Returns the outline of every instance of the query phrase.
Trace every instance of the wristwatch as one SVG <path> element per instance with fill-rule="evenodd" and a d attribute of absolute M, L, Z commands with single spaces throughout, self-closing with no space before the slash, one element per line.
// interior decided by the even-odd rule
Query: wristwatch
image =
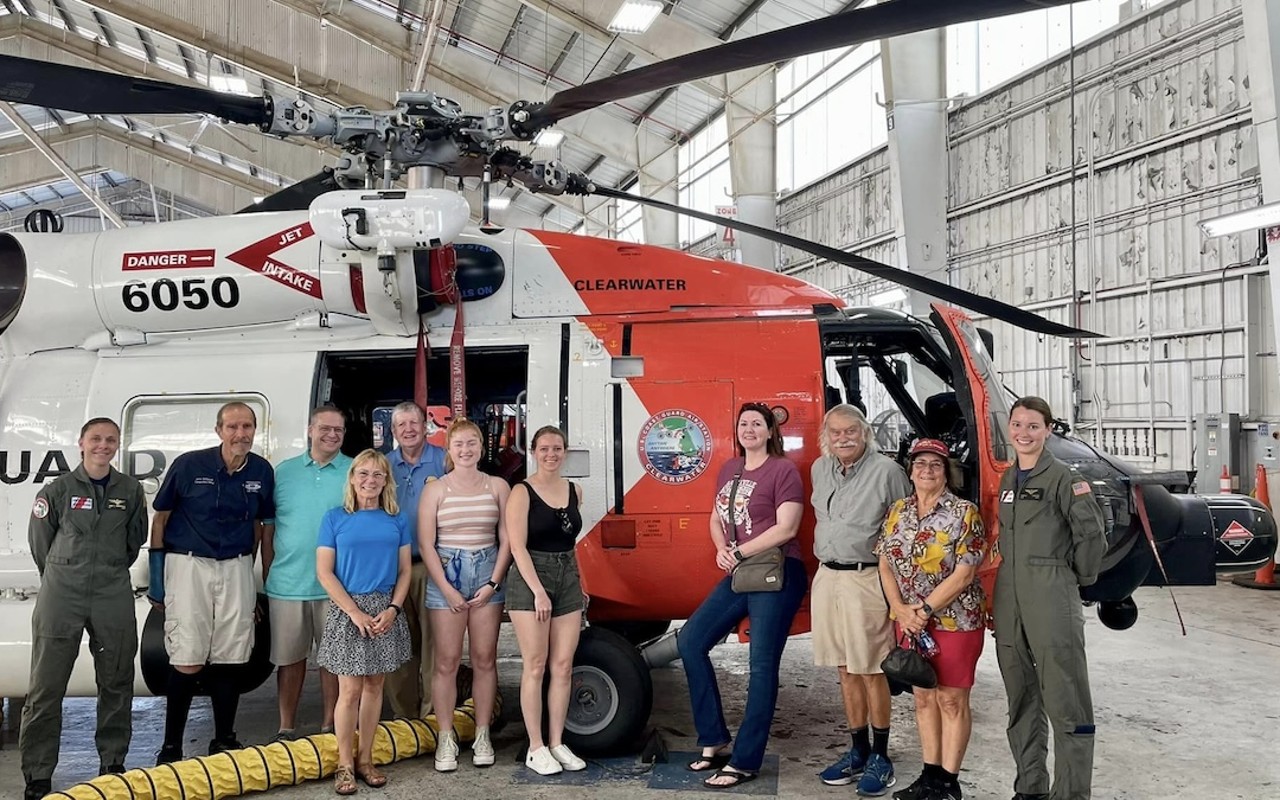
<path fill-rule="evenodd" d="M 934 609 L 926 602 L 922 604 L 922 610 L 926 615 L 931 617 L 934 613 Z"/>
<path fill-rule="evenodd" d="M 736 562 L 742 562 L 745 558 L 736 545 L 735 545 L 731 551 L 732 554 Z"/>
<path fill-rule="evenodd" d="M 496 592 L 500 592 L 502 588 L 500 583 L 492 580 L 486 581 L 486 585 L 490 587 Z"/>

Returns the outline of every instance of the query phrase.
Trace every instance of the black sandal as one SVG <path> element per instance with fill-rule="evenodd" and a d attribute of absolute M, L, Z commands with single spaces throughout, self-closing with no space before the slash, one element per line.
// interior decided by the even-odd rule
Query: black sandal
<path fill-rule="evenodd" d="M 710 756 L 701 755 L 687 765 L 687 769 L 692 772 L 702 772 L 719 769 L 727 765 L 732 755 L 732 740 L 715 748 L 715 752 Z"/>
<path fill-rule="evenodd" d="M 732 789 L 754 780 L 758 777 L 758 773 L 741 772 L 733 769 L 721 768 L 703 781 L 703 785 L 709 788 L 716 789 Z M 711 783 L 717 778 L 727 778 L 725 777 L 734 779 L 731 783 Z"/>

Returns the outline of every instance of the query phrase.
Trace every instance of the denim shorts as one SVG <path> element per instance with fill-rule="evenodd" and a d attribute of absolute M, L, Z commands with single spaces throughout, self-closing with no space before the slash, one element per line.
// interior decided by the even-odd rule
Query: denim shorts
<path fill-rule="evenodd" d="M 436 552 L 441 561 L 445 576 L 451 586 L 469 600 L 488 582 L 492 580 L 497 560 L 498 546 L 493 545 L 479 550 L 448 548 L 437 548 Z M 427 580 L 425 606 L 433 610 L 449 610 L 449 606 L 438 586 L 429 576 Z M 505 599 L 505 588 L 494 594 L 488 604 L 503 603 Z"/>

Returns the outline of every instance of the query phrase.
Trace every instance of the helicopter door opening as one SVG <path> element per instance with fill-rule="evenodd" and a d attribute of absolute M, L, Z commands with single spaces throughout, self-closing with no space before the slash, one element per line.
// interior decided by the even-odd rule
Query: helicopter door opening
<path fill-rule="evenodd" d="M 947 444 L 959 470 L 952 477 L 953 487 L 959 496 L 977 500 L 976 462 L 964 405 L 967 395 L 953 386 L 953 364 L 949 353 L 927 324 L 903 315 L 860 315 L 855 312 L 829 316 L 821 321 L 827 408 L 844 401 L 862 410 L 872 428 L 875 449 L 905 465 L 908 448 L 918 437 L 938 438 Z"/>
<path fill-rule="evenodd" d="M 414 399 L 414 352 L 367 351 L 323 355 L 317 386 L 317 404 L 330 403 L 348 414 L 348 428 L 342 451 L 353 456 L 368 447 L 388 454 L 395 446 L 391 425 L 392 410 L 399 402 Z M 465 356 L 468 417 L 482 430 L 484 452 L 479 468 L 513 483 L 525 478 L 525 459 L 528 381 L 528 349 L 523 347 L 468 348 Z M 444 448 L 446 430 L 453 418 L 449 403 L 449 367 L 447 351 L 440 349 L 428 359 L 428 401 L 427 440 Z"/>

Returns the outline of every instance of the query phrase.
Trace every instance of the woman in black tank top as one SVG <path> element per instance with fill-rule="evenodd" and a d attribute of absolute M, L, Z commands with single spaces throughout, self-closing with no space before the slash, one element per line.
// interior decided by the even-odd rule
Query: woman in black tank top
<path fill-rule="evenodd" d="M 527 481 L 520 482 L 529 494 L 527 550 L 550 553 L 572 551 L 576 544 L 577 535 L 581 531 L 582 523 L 576 488 L 573 484 L 568 485 L 574 490 L 568 492 L 566 508 L 552 508 Z"/>
<path fill-rule="evenodd" d="M 520 704 L 530 742 L 525 766 L 542 775 L 585 769 L 586 764 L 562 742 L 569 701 L 573 658 L 578 642 L 584 603 L 574 549 L 583 525 L 580 509 L 581 489 L 558 474 L 565 455 L 566 437 L 557 427 L 549 426 L 539 429 L 531 439 L 536 472 L 513 488 L 506 508 L 506 528 L 516 569 L 509 574 L 506 607 L 516 632 L 523 663 Z M 547 741 L 542 738 L 542 686 L 549 665 L 550 673 L 547 707 L 549 722 Z"/>

